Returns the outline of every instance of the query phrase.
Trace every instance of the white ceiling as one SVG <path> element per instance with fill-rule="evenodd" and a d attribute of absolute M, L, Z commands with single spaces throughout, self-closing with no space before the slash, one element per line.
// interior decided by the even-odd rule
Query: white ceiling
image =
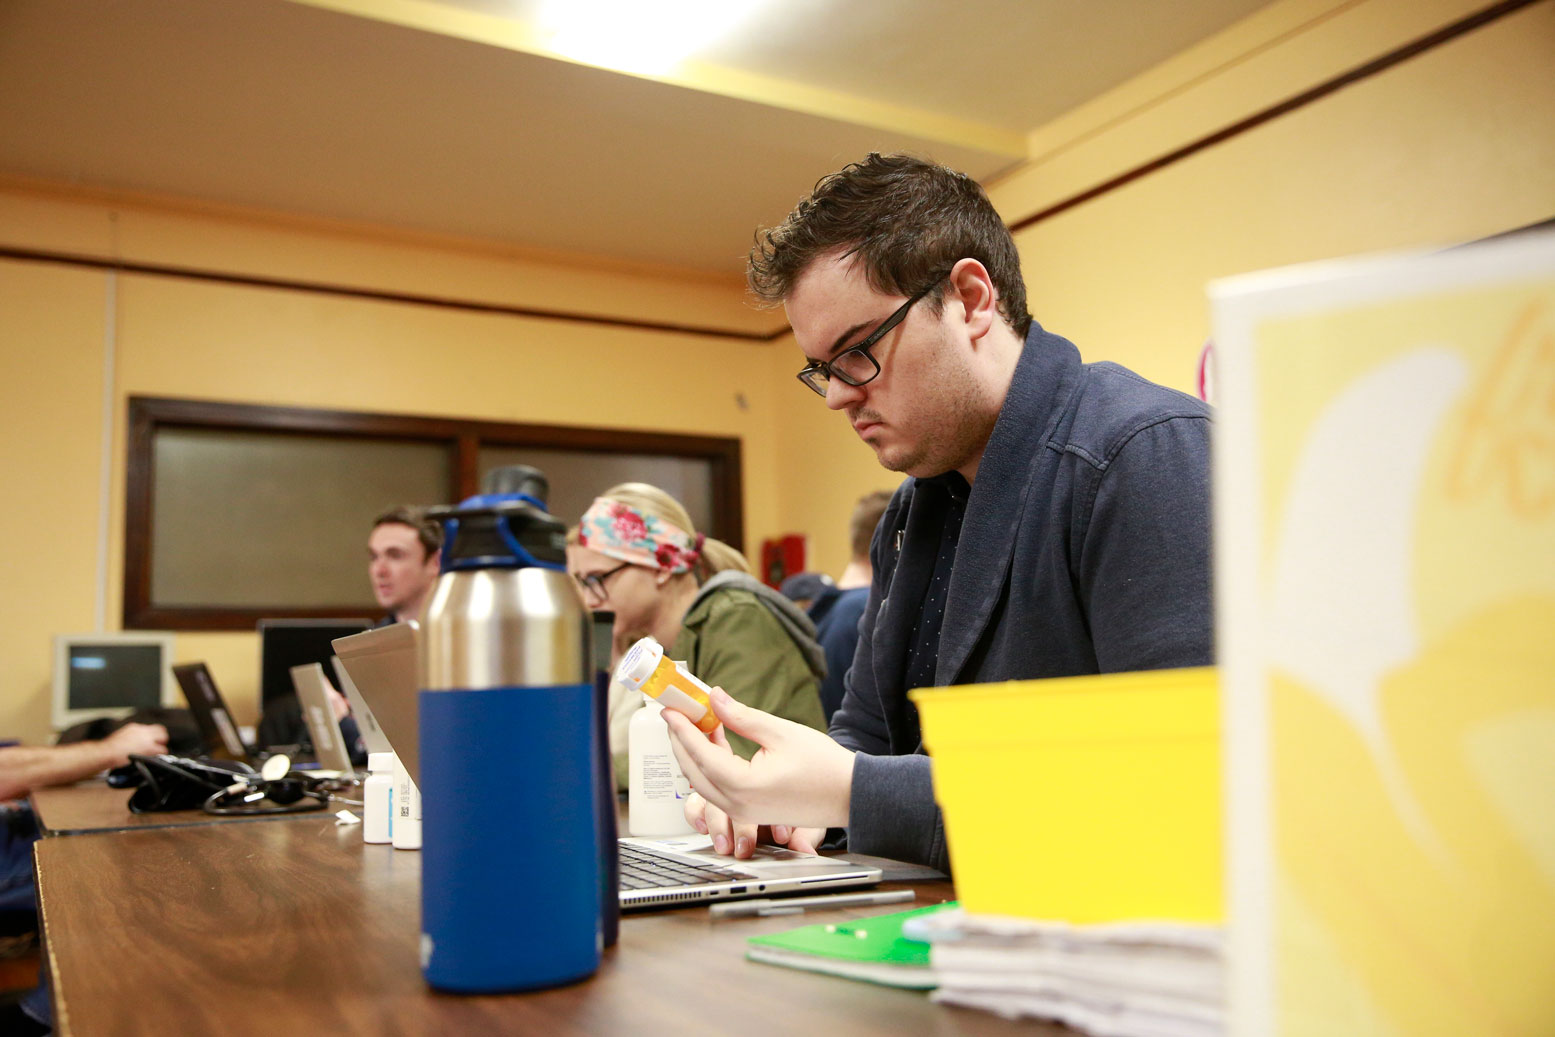
<path fill-rule="evenodd" d="M 818 177 L 871 150 L 912 150 L 986 179 L 1022 159 L 1026 132 L 1261 7 L 1265 0 L 1195 0 L 1187 5 L 1134 0 L 784 0 L 661 81 L 558 60 L 533 30 L 537 0 L 0 0 L 0 173 L 95 188 L 133 191 L 481 239 L 514 246 L 737 275 L 755 227 L 779 220 Z"/>

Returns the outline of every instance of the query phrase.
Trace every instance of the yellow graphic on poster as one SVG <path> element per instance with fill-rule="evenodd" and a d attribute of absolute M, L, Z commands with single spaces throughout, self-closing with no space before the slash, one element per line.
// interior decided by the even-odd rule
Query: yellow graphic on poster
<path fill-rule="evenodd" d="M 1432 275 L 1431 259 L 1403 261 L 1393 275 L 1366 268 L 1371 290 L 1312 294 L 1302 306 L 1274 305 L 1246 343 L 1256 419 L 1259 667 L 1267 779 L 1269 1030 L 1281 1034 L 1555 1034 L 1555 277 L 1539 272 L 1485 279 L 1461 255 L 1436 262 L 1463 270 L 1462 277 Z"/>

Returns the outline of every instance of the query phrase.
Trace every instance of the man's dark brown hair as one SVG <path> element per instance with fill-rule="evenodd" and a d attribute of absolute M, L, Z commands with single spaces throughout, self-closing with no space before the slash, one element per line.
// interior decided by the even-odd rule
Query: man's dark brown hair
<path fill-rule="evenodd" d="M 873 534 L 892 496 L 892 491 L 882 490 L 865 495 L 858 501 L 850 519 L 850 539 L 853 558 L 868 558 Z"/>
<path fill-rule="evenodd" d="M 979 260 L 988 271 L 998 292 L 1000 313 L 1016 333 L 1024 339 L 1031 323 L 1017 249 L 1009 232 L 978 183 L 963 174 L 913 156 L 873 154 L 823 178 L 778 227 L 758 232 L 748 260 L 748 281 L 753 293 L 766 302 L 779 303 L 791 293 L 799 276 L 815 259 L 838 250 L 861 261 L 869 284 L 878 291 L 907 297 L 937 285 L 963 257 Z M 928 296 L 937 313 L 941 297 L 937 290 Z"/>
<path fill-rule="evenodd" d="M 401 524 L 414 529 L 424 550 L 424 558 L 429 557 L 441 550 L 444 538 L 442 526 L 426 517 L 425 509 L 406 505 L 401 505 L 387 510 L 376 517 L 371 527 L 372 531 L 384 524 Z"/>

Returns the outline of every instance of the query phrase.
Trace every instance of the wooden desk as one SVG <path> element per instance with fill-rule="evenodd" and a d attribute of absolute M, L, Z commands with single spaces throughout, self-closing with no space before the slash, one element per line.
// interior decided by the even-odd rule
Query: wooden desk
<path fill-rule="evenodd" d="M 281 814 L 246 817 L 219 817 L 196 810 L 143 814 L 131 813 L 127 804 L 133 789 L 113 788 L 99 780 L 65 786 L 34 789 L 29 796 L 43 836 L 51 836 L 140 829 L 172 828 L 322 816 L 333 820 L 332 810 L 327 809 L 315 815 L 299 814 Z"/>
<path fill-rule="evenodd" d="M 569 987 L 523 995 L 468 997 L 429 993 L 418 965 L 420 853 L 362 844 L 359 827 L 338 827 L 326 813 L 293 823 L 151 829 L 43 840 L 36 845 L 40 908 L 55 996 L 55 1023 L 59 1034 L 205 1033 L 265 1035 L 304 1033 L 604 1033 L 751 1034 L 846 1031 L 865 1033 L 1070 1033 L 930 1004 L 926 995 L 749 962 L 742 957 L 746 937 L 808 923 L 864 917 L 906 907 L 838 909 L 795 917 L 710 920 L 704 908 L 625 915 L 619 941 L 593 979 Z M 920 905 L 947 899 L 954 892 L 946 881 L 916 884 Z"/>

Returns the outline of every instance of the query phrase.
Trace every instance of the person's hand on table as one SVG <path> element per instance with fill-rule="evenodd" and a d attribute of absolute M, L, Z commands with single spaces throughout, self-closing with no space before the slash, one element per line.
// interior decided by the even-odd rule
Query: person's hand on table
<path fill-rule="evenodd" d="M 128 723 L 122 726 L 104 739 L 102 744 L 114 754 L 110 767 L 124 766 L 128 763 L 130 754 L 147 755 L 161 754 L 167 751 L 168 734 L 166 728 L 159 724 Z"/>
<path fill-rule="evenodd" d="M 846 826 L 854 755 L 826 734 L 738 703 L 719 687 L 711 695 L 712 709 L 722 725 L 707 737 L 686 717 L 671 708 L 663 712 L 677 760 L 694 790 L 685 807 L 686 820 L 699 831 L 712 836 L 716 852 L 750 858 L 757 842 L 758 822 L 771 824 L 771 840 L 802 852 L 814 852 L 828 826 Z M 762 746 L 749 762 L 732 753 L 724 732 L 724 726 Z"/>

